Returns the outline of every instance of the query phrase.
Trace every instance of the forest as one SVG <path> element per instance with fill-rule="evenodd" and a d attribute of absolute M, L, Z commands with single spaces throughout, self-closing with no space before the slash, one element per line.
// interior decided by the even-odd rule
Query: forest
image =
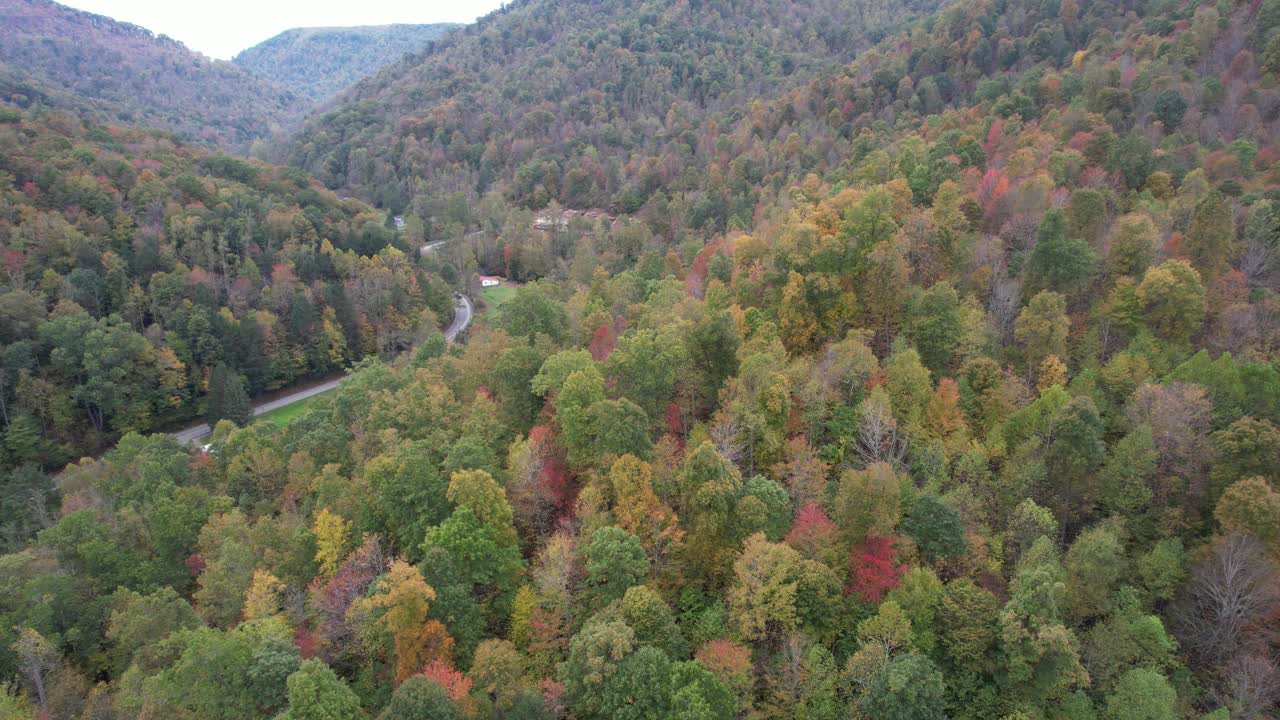
<path fill-rule="evenodd" d="M 1280 0 L 963 0 L 894 20 L 858 3 L 689 2 L 669 5 L 519 1 L 359 84 L 297 135 L 288 168 L 183 145 L 164 133 L 101 126 L 65 113 L 0 108 L 0 332 L 4 345 L 0 574 L 0 719 L 939 720 L 1267 720 L 1280 705 Z M 350 376 L 283 426 L 223 414 L 227 399 L 349 367 Z M 483 311 L 463 342 L 443 342 L 452 291 L 473 291 L 478 273 L 516 284 L 509 300 Z M 159 425 L 216 408 L 207 448 L 179 446 Z M 816 19 L 866 10 L 874 33 Z M 721 37 L 704 29 L 714 16 L 733 19 Z M 715 91 L 694 78 L 724 67 Z"/>
<path fill-rule="evenodd" d="M 26 108 L 58 108 L 94 121 L 168 130 L 189 141 L 241 151 L 301 116 L 312 104 L 305 98 L 226 61 L 210 59 L 165 36 L 157 36 L 144 28 L 64 6 L 50 0 L 0 0 L 0 101 Z"/>
<path fill-rule="evenodd" d="M 412 209 L 437 239 L 453 239 L 469 228 L 440 223 L 428 209 L 453 193 L 473 202 L 497 187 L 513 204 L 537 210 L 553 200 L 574 208 L 608 207 L 630 213 L 640 209 L 658 189 L 670 186 L 691 189 L 701 184 L 707 137 L 697 137 L 700 125 L 713 135 L 762 98 L 770 98 L 835 69 L 880 38 L 886 30 L 936 6 L 934 0 L 849 0 L 665 2 L 524 1 L 449 35 L 418 55 L 412 55 L 341 94 L 335 107 L 311 117 L 302 130 L 266 151 L 266 156 L 304 168 L 334 188 L 344 188 L 397 213 Z"/>
<path fill-rule="evenodd" d="M 401 59 L 405 54 L 422 50 L 433 41 L 458 26 L 450 23 L 419 25 L 406 24 L 342 28 L 312 27 L 290 29 L 239 53 L 231 61 L 258 76 L 278 83 L 314 103 L 321 103 L 365 77 Z"/>
<path fill-rule="evenodd" d="M 338 371 L 366 355 L 389 356 L 413 346 L 452 319 L 449 281 L 413 263 L 418 250 L 403 245 L 383 214 L 356 200 L 341 200 L 295 169 L 274 167 L 179 143 L 163 133 L 92 126 L 63 113 L 36 114 L 0 107 L 0 237 L 5 290 L 0 295 L 0 339 L 3 343 L 0 410 L 5 420 L 3 466 L 60 467 L 131 431 L 147 433 L 200 414 L 214 393 L 218 368 L 228 369 L 241 394 L 254 395 Z"/>

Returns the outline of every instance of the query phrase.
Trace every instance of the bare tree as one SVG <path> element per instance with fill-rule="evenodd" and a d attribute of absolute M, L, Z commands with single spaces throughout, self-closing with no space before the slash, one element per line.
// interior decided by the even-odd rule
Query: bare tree
<path fill-rule="evenodd" d="M 522 533 L 522 537 L 543 538 L 553 530 L 555 515 L 555 498 L 544 489 L 543 478 L 549 470 L 554 471 L 549 458 L 552 449 L 544 433 L 531 433 L 529 441 L 511 452 L 509 459 L 510 476 L 505 489 L 514 512 L 514 519 Z"/>
<path fill-rule="evenodd" d="M 874 395 L 863 403 L 858 430 L 858 440 L 857 451 L 864 466 L 880 462 L 888 463 L 900 471 L 904 466 L 908 447 L 907 438 L 899 429 L 898 424 L 887 402 Z"/>
<path fill-rule="evenodd" d="M 579 591 L 584 579 L 585 569 L 582 562 L 580 549 L 575 534 L 568 532 L 558 532 L 551 536 L 537 553 L 531 575 L 532 582 L 547 608 L 557 613 L 567 627 L 572 625 L 574 604 L 572 600 Z"/>
<path fill-rule="evenodd" d="M 1009 275 L 1007 261 L 1002 254 L 992 258 L 990 262 L 991 271 L 989 297 L 987 302 L 988 320 L 992 329 L 1001 340 L 1007 342 L 1012 336 L 1015 320 L 1021 308 L 1021 282 L 1018 277 Z M 999 250 L 998 244 L 992 243 Z"/>
<path fill-rule="evenodd" d="M 1229 352 L 1237 356 L 1244 356 L 1257 344 L 1259 337 L 1259 327 L 1256 308 L 1249 304 L 1239 303 L 1227 307 L 1222 310 L 1212 324 L 1212 329 L 1207 335 L 1208 348 L 1216 354 Z"/>
<path fill-rule="evenodd" d="M 1208 440 L 1212 425 L 1212 405 L 1201 385 L 1175 382 L 1161 385 L 1144 384 L 1135 391 L 1127 408 L 1127 418 L 1132 427 L 1144 424 L 1151 426 L 1158 457 L 1160 475 L 1183 477 L 1194 485 L 1207 473 L 1206 460 L 1210 457 Z"/>
<path fill-rule="evenodd" d="M 1265 284 L 1280 263 L 1280 249 L 1260 239 L 1251 238 L 1247 244 L 1240 258 L 1240 269 L 1245 275 L 1250 285 L 1254 287 Z"/>
<path fill-rule="evenodd" d="M 1267 559 L 1263 548 L 1258 541 L 1249 536 L 1231 535 L 1215 542 L 1204 559 L 1196 566 L 1182 598 L 1175 611 L 1175 619 L 1182 642 L 1188 654 L 1209 668 L 1225 668 L 1256 636 L 1258 623 L 1280 599 L 1276 579 L 1275 569 Z"/>
<path fill-rule="evenodd" d="M 1248 719 L 1271 716 L 1266 714 L 1280 702 L 1280 669 L 1274 659 L 1260 654 L 1249 654 L 1238 658 L 1226 669 L 1222 682 L 1209 690 L 1210 697 L 1222 707 L 1227 708 L 1232 718 Z"/>
<path fill-rule="evenodd" d="M 81 720 L 112 720 L 115 716 L 114 709 L 112 705 L 112 695 L 109 684 L 105 682 L 99 682 L 88 693 L 80 716 Z"/>
<path fill-rule="evenodd" d="M 56 648 L 37 631 L 31 628 L 23 628 L 17 640 L 13 643 L 12 647 L 18 659 L 18 669 L 29 692 L 34 694 L 42 711 L 48 712 L 48 692 L 47 683 L 49 675 L 59 666 L 61 658 Z"/>
<path fill-rule="evenodd" d="M 778 662 L 770 667 L 765 674 L 765 681 L 779 696 L 793 701 L 799 698 L 804 680 L 804 668 L 805 644 L 800 636 L 792 634 L 781 640 L 780 657 Z"/>
<path fill-rule="evenodd" d="M 725 417 L 712 426 L 709 433 L 711 442 L 716 451 L 730 462 L 736 465 L 743 459 L 747 441 L 743 436 L 743 431 L 740 423 L 736 418 Z"/>
<path fill-rule="evenodd" d="M 1249 536 L 1233 535 L 1217 539 L 1197 565 L 1174 611 L 1174 628 L 1193 666 L 1212 678 L 1211 695 L 1230 709 L 1233 717 L 1250 717 L 1273 704 L 1280 689 L 1280 675 L 1263 631 L 1266 619 L 1275 615 L 1280 604 L 1280 584 L 1274 564 L 1269 560 L 1261 543 Z"/>

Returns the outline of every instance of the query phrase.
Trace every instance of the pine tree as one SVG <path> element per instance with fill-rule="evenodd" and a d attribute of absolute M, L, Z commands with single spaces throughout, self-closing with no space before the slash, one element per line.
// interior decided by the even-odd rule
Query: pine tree
<path fill-rule="evenodd" d="M 1215 191 L 1208 194 L 1195 208 L 1189 229 L 1184 241 L 1193 265 L 1200 273 L 1207 283 L 1211 283 L 1220 275 L 1230 269 L 1235 232 L 1231 209 L 1226 197 L 1222 193 Z"/>
<path fill-rule="evenodd" d="M 207 414 L 207 422 L 212 428 L 219 420 L 227 419 L 243 427 L 252 418 L 252 405 L 246 392 L 240 375 L 222 364 L 218 364 L 214 369 L 209 384 L 209 394 Z"/>
<path fill-rule="evenodd" d="M 39 457 L 45 443 L 41 436 L 38 425 L 29 414 L 16 415 L 0 435 L 4 451 L 8 454 L 8 460 L 12 465 L 16 465 L 35 460 Z"/>

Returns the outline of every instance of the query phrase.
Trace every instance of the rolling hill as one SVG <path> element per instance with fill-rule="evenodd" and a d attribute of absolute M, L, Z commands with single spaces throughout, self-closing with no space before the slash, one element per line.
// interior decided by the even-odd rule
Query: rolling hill
<path fill-rule="evenodd" d="M 626 212 L 637 210 L 660 187 L 688 187 L 695 171 L 690 160 L 704 151 L 697 130 L 705 121 L 732 122 L 756 100 L 770 98 L 847 62 L 891 28 L 936 5 L 930 0 L 891 4 L 882 0 L 852 0 L 643 3 L 532 0 L 512 4 L 362 82 L 341 96 L 333 109 L 311 119 L 287 149 L 288 159 L 328 182 L 398 211 L 418 196 L 457 192 L 474 198 L 496 188 L 520 205 L 538 209 L 554 199 L 569 207 L 607 207 Z M 660 155 L 670 155 L 675 161 L 659 166 Z"/>
<path fill-rule="evenodd" d="M 459 25 L 448 23 L 433 24 L 399 24 L 375 26 L 294 28 L 281 33 L 236 55 L 231 62 L 261 77 L 273 81 L 315 103 L 321 102 L 363 78 L 398 60 L 407 53 L 423 49 L 426 45 Z"/>
<path fill-rule="evenodd" d="M 182 138 L 243 152 L 255 140 L 277 130 L 308 107 L 296 95 L 229 62 L 210 59 L 165 36 L 158 36 L 143 28 L 42 0 L 0 0 L 0 98 L 21 106 L 50 106 L 73 110 L 93 120 L 169 130 Z"/>

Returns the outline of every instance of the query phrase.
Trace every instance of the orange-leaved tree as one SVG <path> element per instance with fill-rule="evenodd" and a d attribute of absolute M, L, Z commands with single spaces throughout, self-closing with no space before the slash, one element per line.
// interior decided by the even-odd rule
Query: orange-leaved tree
<path fill-rule="evenodd" d="M 434 589 L 427 584 L 418 569 L 401 560 L 395 560 L 386 575 L 378 581 L 375 591 L 365 602 L 370 611 L 382 611 L 377 620 L 392 634 L 395 658 L 395 685 L 399 684 L 435 659 L 451 659 L 453 640 L 439 621 L 428 619 L 429 603 L 437 598 Z"/>

